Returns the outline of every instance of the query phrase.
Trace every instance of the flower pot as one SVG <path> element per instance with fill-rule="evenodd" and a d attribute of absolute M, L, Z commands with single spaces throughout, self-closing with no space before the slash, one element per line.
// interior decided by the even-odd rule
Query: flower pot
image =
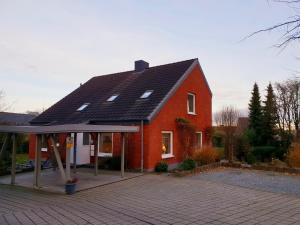
<path fill-rule="evenodd" d="M 65 190 L 66 194 L 69 194 L 70 195 L 75 193 L 76 187 L 76 183 L 68 183 L 66 184 L 65 185 Z"/>

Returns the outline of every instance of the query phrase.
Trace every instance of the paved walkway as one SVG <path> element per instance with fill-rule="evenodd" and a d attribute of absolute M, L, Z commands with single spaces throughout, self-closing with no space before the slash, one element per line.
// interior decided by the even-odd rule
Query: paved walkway
<path fill-rule="evenodd" d="M 300 198 L 283 194 L 262 191 L 200 179 L 166 177 L 165 175 L 147 175 L 81 192 L 71 196 L 37 192 L 23 188 L 0 185 L 0 224 L 90 224 L 283 224 L 300 224 Z"/>

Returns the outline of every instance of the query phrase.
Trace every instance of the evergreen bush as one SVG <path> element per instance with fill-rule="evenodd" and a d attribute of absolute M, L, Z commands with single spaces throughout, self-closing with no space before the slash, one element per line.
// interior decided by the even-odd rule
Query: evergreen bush
<path fill-rule="evenodd" d="M 165 161 L 161 161 L 157 163 L 155 167 L 155 172 L 167 172 L 168 170 L 168 165 Z"/>

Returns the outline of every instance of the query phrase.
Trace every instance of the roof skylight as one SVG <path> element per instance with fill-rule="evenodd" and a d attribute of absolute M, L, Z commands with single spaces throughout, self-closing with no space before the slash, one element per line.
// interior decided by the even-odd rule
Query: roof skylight
<path fill-rule="evenodd" d="M 139 97 L 144 99 L 149 97 L 153 92 L 153 90 L 148 90 L 144 92 L 143 95 L 142 95 Z"/>
<path fill-rule="evenodd" d="M 79 107 L 76 111 L 82 111 L 91 103 L 84 103 L 83 105 Z"/>
<path fill-rule="evenodd" d="M 106 100 L 106 101 L 111 102 L 115 100 L 119 95 L 120 94 L 113 94 L 113 95 Z"/>

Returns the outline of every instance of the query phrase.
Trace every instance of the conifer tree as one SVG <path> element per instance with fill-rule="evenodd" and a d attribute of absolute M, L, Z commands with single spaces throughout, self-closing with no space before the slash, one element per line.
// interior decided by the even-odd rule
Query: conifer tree
<path fill-rule="evenodd" d="M 276 101 L 275 96 L 272 85 L 270 82 L 267 88 L 267 93 L 265 101 L 262 103 L 264 103 L 262 111 L 263 113 L 262 140 L 264 144 L 271 145 L 274 143 L 274 136 L 276 132 L 277 115 L 276 110 Z"/>
<path fill-rule="evenodd" d="M 250 144 L 254 146 L 258 146 L 262 144 L 262 117 L 263 119 L 262 112 L 261 100 L 260 98 L 259 89 L 257 83 L 255 83 L 253 87 L 252 95 L 250 100 L 249 107 L 249 130 L 251 134 L 249 137 Z"/>

